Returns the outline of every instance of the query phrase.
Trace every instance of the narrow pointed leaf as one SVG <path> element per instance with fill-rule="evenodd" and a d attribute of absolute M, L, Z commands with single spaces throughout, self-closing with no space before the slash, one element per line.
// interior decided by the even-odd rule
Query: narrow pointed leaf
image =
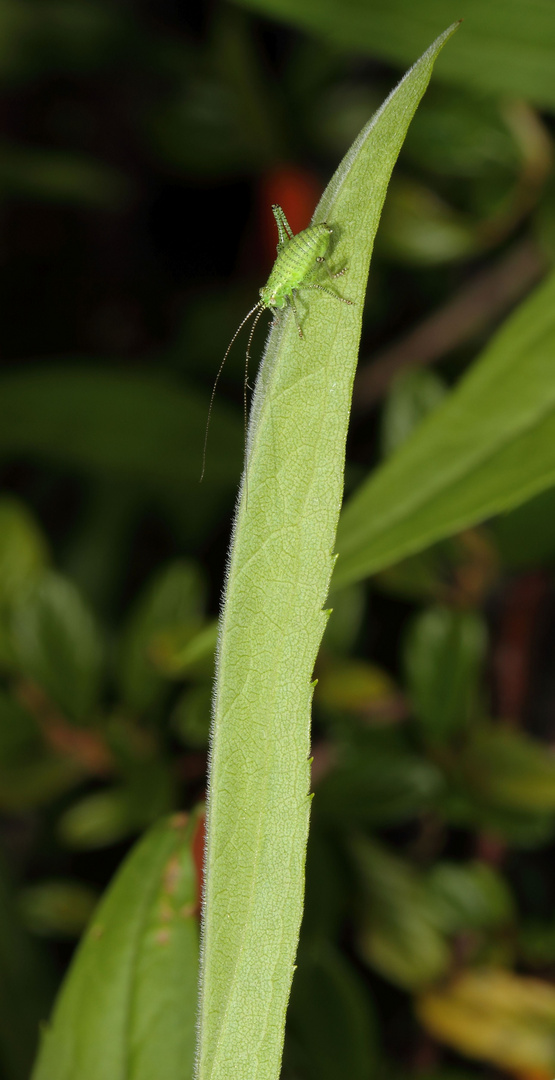
<path fill-rule="evenodd" d="M 309 736 L 312 670 L 326 620 L 323 610 L 333 564 L 332 552 L 343 486 L 344 449 L 369 262 L 374 238 L 389 178 L 409 123 L 430 78 L 436 56 L 454 28 L 449 29 L 429 48 L 361 133 L 325 191 L 313 220 L 327 221 L 333 230 L 330 266 L 334 270 L 349 264 L 340 291 L 356 305 L 350 308 L 316 292 L 301 307 L 304 339 L 299 340 L 291 310 L 285 313 L 271 334 L 257 385 L 248 440 L 248 468 L 237 515 L 221 629 L 212 751 L 200 1016 L 199 1080 L 274 1080 L 279 1076 L 285 1016 L 302 913 L 305 853 L 309 813 Z"/>

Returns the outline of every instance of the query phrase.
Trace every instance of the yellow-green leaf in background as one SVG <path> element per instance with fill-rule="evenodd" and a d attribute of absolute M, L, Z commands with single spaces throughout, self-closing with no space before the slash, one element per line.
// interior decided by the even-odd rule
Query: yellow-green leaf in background
<path fill-rule="evenodd" d="M 536 811 L 555 811 L 555 753 L 551 747 L 521 732 L 491 726 L 479 728 L 459 754 L 457 762 L 457 773 L 477 798 L 496 806 L 517 810 Z"/>
<path fill-rule="evenodd" d="M 433 1038 L 470 1057 L 492 1063 L 500 1069 L 515 1070 L 546 1070 L 550 1076 L 555 1068 L 555 987 L 539 980 L 522 977 L 501 969 L 479 969 L 463 973 L 449 985 L 426 991 L 418 998 L 417 1009 L 419 1019 Z"/>

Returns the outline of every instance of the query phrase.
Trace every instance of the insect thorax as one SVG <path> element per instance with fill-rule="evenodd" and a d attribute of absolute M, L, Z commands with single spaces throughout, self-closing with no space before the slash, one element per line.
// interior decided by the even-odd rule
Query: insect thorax
<path fill-rule="evenodd" d="M 280 308 L 284 307 L 293 290 L 300 287 L 303 283 L 317 268 L 317 260 L 325 257 L 329 246 L 331 229 L 324 223 L 311 226 L 297 234 L 278 248 L 278 254 L 267 284 L 259 291 L 263 306 Z"/>

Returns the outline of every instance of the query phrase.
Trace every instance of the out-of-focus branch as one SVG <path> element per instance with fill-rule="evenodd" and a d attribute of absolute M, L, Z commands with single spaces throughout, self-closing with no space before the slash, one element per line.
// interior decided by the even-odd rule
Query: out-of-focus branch
<path fill-rule="evenodd" d="M 364 412 L 378 401 L 386 391 L 395 375 L 404 368 L 432 363 L 457 347 L 473 339 L 512 307 L 543 275 L 547 267 L 547 259 L 533 240 L 527 238 L 514 246 L 494 265 L 480 272 L 445 304 L 413 329 L 403 338 L 396 342 L 359 370 L 355 383 L 353 408 L 355 412 Z"/>

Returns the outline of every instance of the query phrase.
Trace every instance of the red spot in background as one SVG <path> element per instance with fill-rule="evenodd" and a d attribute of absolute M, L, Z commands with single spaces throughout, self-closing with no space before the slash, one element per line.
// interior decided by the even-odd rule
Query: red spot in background
<path fill-rule="evenodd" d="M 313 213 L 322 192 L 322 187 L 317 177 L 307 169 L 292 165 L 282 165 L 273 169 L 262 177 L 258 191 L 258 214 L 264 254 L 270 266 L 276 258 L 277 232 L 275 221 L 271 209 L 272 204 L 278 204 L 282 207 L 294 234 L 301 231 L 309 225 Z"/>

